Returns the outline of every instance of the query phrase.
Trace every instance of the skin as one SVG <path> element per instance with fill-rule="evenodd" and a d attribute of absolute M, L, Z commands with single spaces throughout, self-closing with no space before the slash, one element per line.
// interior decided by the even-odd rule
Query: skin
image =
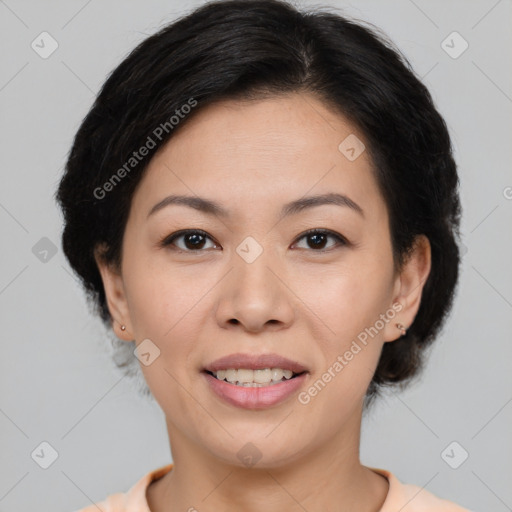
<path fill-rule="evenodd" d="M 351 133 L 363 141 L 365 136 L 311 94 L 293 94 L 250 102 L 226 101 L 200 109 L 152 159 L 135 193 L 123 241 L 122 268 L 117 271 L 97 259 L 117 337 L 127 341 L 150 339 L 162 352 L 149 366 L 140 364 L 149 387 L 165 414 L 174 465 L 172 471 L 148 487 L 147 496 L 151 512 L 200 511 L 289 511 L 352 510 L 378 512 L 388 493 L 388 480 L 360 463 L 359 448 L 363 400 L 385 343 L 391 343 L 401 335 L 396 322 L 410 327 L 418 310 L 423 286 L 430 270 L 430 247 L 427 237 L 419 236 L 416 248 L 400 274 L 394 274 L 387 209 L 373 176 L 371 162 L 366 151 L 350 162 L 337 147 Z M 274 352 L 299 361 L 310 370 L 302 390 L 306 390 L 349 348 L 354 339 L 396 303 L 403 307 L 368 343 L 307 405 L 300 404 L 295 393 L 282 403 L 262 410 L 246 410 L 226 403 L 210 391 L 200 370 L 210 361 L 235 352 L 256 354 Z M 364 217 L 347 207 L 323 204 L 279 220 L 281 205 L 304 196 L 333 192 L 346 194 L 364 210 Z M 217 201 L 230 211 L 231 218 L 211 216 L 183 205 L 168 206 L 148 218 L 149 209 L 169 194 L 200 196 Z M 173 246 L 161 247 L 158 241 L 178 230 L 194 228 L 209 233 L 195 253 L 190 238 L 180 237 Z M 264 252 L 250 265 L 235 250 L 248 235 L 256 239 Z M 255 466 L 246 468 L 236 453 L 250 441 L 263 455 Z M 332 230 L 348 240 L 347 246 L 328 236 L 323 244 L 302 233 L 311 228 Z"/>

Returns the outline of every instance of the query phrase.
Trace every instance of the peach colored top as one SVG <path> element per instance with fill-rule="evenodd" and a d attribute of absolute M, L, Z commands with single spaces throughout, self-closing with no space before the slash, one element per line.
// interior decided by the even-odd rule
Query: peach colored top
<path fill-rule="evenodd" d="M 439 498 L 422 488 L 411 484 L 402 484 L 390 471 L 374 468 L 368 468 L 388 479 L 389 485 L 389 490 L 385 501 L 379 512 L 472 512 L 448 500 Z M 146 490 L 151 482 L 160 478 L 172 469 L 173 464 L 168 464 L 146 474 L 125 493 L 117 493 L 109 496 L 103 501 L 86 507 L 74 512 L 98 512 L 98 507 L 104 512 L 151 512 L 146 497 Z"/>

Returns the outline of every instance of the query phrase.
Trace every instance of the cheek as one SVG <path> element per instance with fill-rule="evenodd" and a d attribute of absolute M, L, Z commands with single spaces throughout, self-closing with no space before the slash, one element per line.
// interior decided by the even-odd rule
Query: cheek
<path fill-rule="evenodd" d="M 182 268 L 168 264 L 164 258 L 155 258 L 142 253 L 134 254 L 125 261 L 125 288 L 130 315 L 135 333 L 137 339 L 149 338 L 153 337 L 163 342 L 176 336 L 179 331 L 199 324 L 190 319 L 197 314 L 195 308 L 211 286 L 205 279 L 198 279 L 191 273 L 192 267 Z"/>
<path fill-rule="evenodd" d="M 180 384 L 188 388 L 191 375 L 196 371 L 198 343 L 203 337 L 201 332 L 205 317 L 211 309 L 205 296 L 212 285 L 202 282 L 191 282 L 191 278 L 177 272 L 169 273 L 153 272 L 148 269 L 140 268 L 130 276 L 130 314 L 134 319 L 134 333 L 138 342 L 148 338 L 157 346 L 160 352 L 157 358 L 148 366 L 141 363 L 141 369 L 148 386 L 156 400 L 164 411 L 176 411 L 178 415 L 186 418 L 192 414 L 197 415 L 196 404 Z"/>
<path fill-rule="evenodd" d="M 301 296 L 316 315 L 309 315 L 312 323 L 311 331 L 315 331 L 314 336 L 323 355 L 321 367 L 319 371 L 321 380 L 329 383 L 330 392 L 324 394 L 325 398 L 332 392 L 332 400 L 341 400 L 349 394 L 359 397 L 363 395 L 372 377 L 379 359 L 383 344 L 383 328 L 385 324 L 381 316 L 390 309 L 390 280 L 388 280 L 385 266 L 381 266 L 371 258 L 366 265 L 362 256 L 357 265 L 339 267 L 337 271 L 330 270 L 322 275 L 310 275 L 302 281 Z M 330 370 L 329 374 L 323 373 Z"/>
<path fill-rule="evenodd" d="M 201 348 L 200 343 L 204 338 L 205 318 L 211 314 L 212 307 L 208 293 L 216 283 L 214 277 L 194 277 L 192 267 L 170 270 L 170 266 L 161 266 L 138 264 L 143 260 L 133 258 L 129 266 L 127 260 L 127 295 L 136 342 L 149 338 L 161 352 L 150 366 L 140 365 L 149 386 L 157 400 L 173 401 L 174 407 L 181 394 L 179 382 L 185 382 L 197 370 L 198 352 Z M 190 405 L 184 400 L 183 407 Z"/>
<path fill-rule="evenodd" d="M 375 269 L 375 262 L 366 265 L 361 257 L 360 263 L 350 265 L 346 264 L 333 266 L 323 269 L 317 269 L 307 272 L 301 272 L 301 276 L 297 290 L 297 294 L 304 302 L 307 307 L 304 311 L 310 310 L 309 316 L 318 324 L 323 326 L 323 330 L 332 338 L 345 340 L 358 334 L 359 331 L 374 323 L 389 305 L 387 303 L 390 291 L 389 285 L 384 268 Z"/>

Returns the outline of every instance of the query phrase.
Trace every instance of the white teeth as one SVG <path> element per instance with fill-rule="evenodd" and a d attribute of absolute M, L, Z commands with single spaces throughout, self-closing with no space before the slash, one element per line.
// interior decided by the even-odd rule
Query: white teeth
<path fill-rule="evenodd" d="M 238 369 L 237 372 L 237 379 L 239 383 L 250 383 L 254 382 L 253 378 L 254 374 L 254 371 L 250 369 Z"/>
<path fill-rule="evenodd" d="M 224 380 L 226 376 L 226 370 L 218 370 L 220 371 L 216 372 L 216 377 L 220 380 Z"/>
<path fill-rule="evenodd" d="M 285 370 L 278 368 L 267 368 L 258 370 L 246 369 L 232 369 L 220 370 L 216 372 L 212 372 L 217 379 L 222 380 L 226 380 L 231 383 L 248 387 L 260 387 L 263 385 L 271 385 L 280 382 L 284 379 L 287 380 L 293 377 L 293 372 L 290 370 Z"/>
<path fill-rule="evenodd" d="M 237 377 L 238 374 L 236 369 L 227 369 L 229 370 L 225 370 L 225 380 L 227 380 L 229 382 L 235 382 L 238 380 Z"/>
<path fill-rule="evenodd" d="M 256 370 L 253 371 L 254 377 L 254 382 L 259 383 L 268 383 L 273 380 L 272 379 L 272 370 L 268 368 L 264 369 Z"/>

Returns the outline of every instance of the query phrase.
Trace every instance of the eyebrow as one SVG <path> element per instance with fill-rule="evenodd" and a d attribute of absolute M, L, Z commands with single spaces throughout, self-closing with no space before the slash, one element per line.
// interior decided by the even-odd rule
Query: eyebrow
<path fill-rule="evenodd" d="M 304 197 L 286 204 L 282 208 L 279 219 L 293 215 L 310 208 L 323 205 L 336 205 L 350 208 L 364 218 L 364 211 L 360 206 L 346 195 L 337 193 L 328 193 L 326 194 Z M 225 218 L 230 218 L 230 213 L 218 203 L 212 200 L 196 196 L 176 195 L 171 195 L 166 197 L 153 206 L 149 212 L 148 217 L 170 205 L 182 205 L 190 207 L 209 215 L 219 216 Z"/>

